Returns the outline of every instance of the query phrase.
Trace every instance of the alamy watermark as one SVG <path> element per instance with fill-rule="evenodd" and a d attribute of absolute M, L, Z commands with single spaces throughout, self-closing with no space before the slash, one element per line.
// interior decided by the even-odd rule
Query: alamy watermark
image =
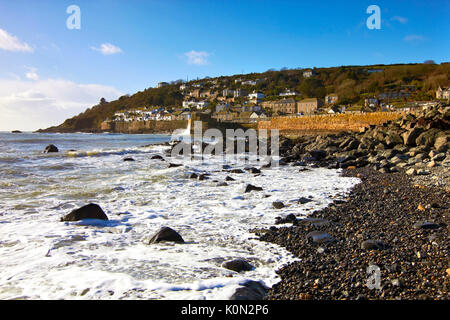
<path fill-rule="evenodd" d="M 368 14 L 372 14 L 367 18 L 366 23 L 366 25 L 369 30 L 375 30 L 373 29 L 380 30 L 381 28 L 381 10 L 379 6 L 377 5 L 371 5 L 367 8 L 366 13 Z"/>
<path fill-rule="evenodd" d="M 71 5 L 67 7 L 66 12 L 66 13 L 71 15 L 66 19 L 66 26 L 69 30 L 73 30 L 75 29 L 80 30 L 81 28 L 81 10 L 79 6 L 75 5 Z"/>

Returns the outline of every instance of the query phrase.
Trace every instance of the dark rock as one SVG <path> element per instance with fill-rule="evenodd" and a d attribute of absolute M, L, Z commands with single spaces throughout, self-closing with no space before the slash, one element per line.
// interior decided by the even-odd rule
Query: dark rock
<path fill-rule="evenodd" d="M 190 179 L 197 179 L 198 177 L 199 176 L 195 173 L 191 173 L 189 176 Z"/>
<path fill-rule="evenodd" d="M 416 144 L 416 140 L 423 131 L 423 129 L 419 127 L 414 127 L 414 128 L 402 134 L 404 135 L 402 135 L 404 142 L 404 144 L 408 146 L 415 146 Z"/>
<path fill-rule="evenodd" d="M 136 160 L 130 157 L 126 157 L 128 158 L 124 158 L 123 161 L 126 162 L 132 162 Z"/>
<path fill-rule="evenodd" d="M 101 207 L 96 204 L 91 203 L 87 205 L 72 211 L 72 212 L 65 216 L 66 217 L 61 218 L 61 221 L 79 221 L 85 219 L 93 219 L 108 220 L 107 216 L 101 208 Z"/>
<path fill-rule="evenodd" d="M 238 174 L 243 173 L 245 172 L 241 169 L 233 169 L 229 171 L 231 172 L 229 173 L 240 173 Z"/>
<path fill-rule="evenodd" d="M 433 222 L 425 221 L 421 221 L 423 222 L 418 222 L 413 225 L 414 228 L 420 229 L 424 229 L 428 230 L 432 229 L 436 229 L 440 227 L 439 225 Z"/>
<path fill-rule="evenodd" d="M 49 145 L 45 148 L 44 153 L 55 153 L 59 152 L 58 148 L 55 145 L 51 144 Z"/>
<path fill-rule="evenodd" d="M 254 269 L 254 266 L 253 266 L 246 261 L 242 259 L 235 259 L 233 260 L 224 262 L 222 265 L 222 267 L 236 272 L 247 271 Z"/>
<path fill-rule="evenodd" d="M 164 160 L 164 158 L 160 155 L 153 155 L 151 158 L 151 159 L 156 160 Z"/>
<path fill-rule="evenodd" d="M 218 183 L 217 186 L 218 187 L 228 186 L 229 185 L 225 182 L 220 182 L 222 183 Z"/>
<path fill-rule="evenodd" d="M 198 180 L 201 181 L 208 179 L 208 175 L 206 174 L 201 174 L 198 176 Z"/>
<path fill-rule="evenodd" d="M 295 223 L 297 220 L 296 216 L 294 214 L 290 214 L 285 217 L 276 217 L 275 220 L 275 224 Z"/>
<path fill-rule="evenodd" d="M 263 285 L 259 282 L 258 282 L 251 280 L 247 282 L 241 287 L 237 288 L 235 292 L 230 298 L 230 300 L 262 300 L 265 296 L 267 294 L 268 288 Z"/>
<path fill-rule="evenodd" d="M 272 203 L 273 207 L 277 209 L 281 209 L 285 207 L 286 206 L 282 203 L 284 202 L 277 201 Z"/>
<path fill-rule="evenodd" d="M 22 133 L 20 130 L 15 130 L 11 131 L 11 133 L 17 134 Z"/>
<path fill-rule="evenodd" d="M 370 250 L 382 250 L 386 248 L 385 244 L 382 241 L 378 240 L 366 240 L 361 243 L 361 249 Z"/>
<path fill-rule="evenodd" d="M 234 181 L 236 180 L 231 177 L 227 176 L 225 179 L 225 181 Z"/>
<path fill-rule="evenodd" d="M 254 186 L 250 184 L 249 183 L 246 187 L 245 192 L 246 193 L 253 191 L 261 191 L 264 189 L 261 187 Z"/>
<path fill-rule="evenodd" d="M 308 198 L 302 197 L 298 200 L 298 203 L 303 204 L 305 204 L 313 201 L 313 200 Z"/>
<path fill-rule="evenodd" d="M 306 239 L 315 243 L 321 243 L 332 242 L 335 240 L 334 237 L 333 237 L 326 232 L 322 231 L 311 231 L 313 232 L 309 232 L 306 236 Z"/>
<path fill-rule="evenodd" d="M 151 244 L 158 243 L 164 241 L 180 243 L 184 243 L 184 241 L 180 234 L 178 233 L 174 230 L 168 227 L 162 227 L 161 229 L 148 240 L 147 244 Z"/>
<path fill-rule="evenodd" d="M 183 165 L 181 164 L 179 164 L 169 163 L 169 168 L 175 167 L 179 167 Z"/>

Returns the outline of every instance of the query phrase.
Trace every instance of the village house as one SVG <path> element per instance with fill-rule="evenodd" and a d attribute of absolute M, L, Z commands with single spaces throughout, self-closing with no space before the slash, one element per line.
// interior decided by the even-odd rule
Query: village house
<path fill-rule="evenodd" d="M 222 93 L 223 96 L 226 97 L 233 97 L 234 95 L 234 90 L 230 89 L 226 88 L 228 89 L 224 89 Z"/>
<path fill-rule="evenodd" d="M 250 94 L 249 93 L 248 98 L 251 103 L 256 103 L 256 104 L 260 102 L 265 96 L 264 94 L 259 92 L 253 91 L 254 92 Z"/>
<path fill-rule="evenodd" d="M 167 86 L 170 84 L 166 82 L 160 82 L 157 84 L 157 88 L 161 88 L 165 86 Z"/>
<path fill-rule="evenodd" d="M 445 87 L 443 88 L 439 87 L 436 92 L 436 99 L 445 99 L 450 100 L 450 87 Z"/>
<path fill-rule="evenodd" d="M 325 104 L 334 104 L 338 102 L 338 95 L 333 93 L 334 94 L 330 94 L 325 97 Z"/>
<path fill-rule="evenodd" d="M 379 100 L 376 98 L 366 98 L 364 101 L 364 106 L 367 107 L 375 107 L 379 105 Z"/>
<path fill-rule="evenodd" d="M 321 100 L 317 98 L 311 98 L 307 99 L 304 99 L 298 102 L 297 103 L 297 113 L 306 114 L 312 114 L 318 110 L 323 104 L 322 100 Z"/>
<path fill-rule="evenodd" d="M 234 92 L 234 98 L 242 97 L 246 97 L 248 95 L 248 91 L 244 89 L 236 89 Z"/>
<path fill-rule="evenodd" d="M 229 108 L 229 104 L 227 103 L 219 103 L 216 105 L 215 112 L 217 113 L 223 110 L 225 110 Z"/>
<path fill-rule="evenodd" d="M 295 114 L 297 111 L 297 106 L 296 101 L 292 98 L 286 98 L 281 100 L 275 101 L 264 102 L 261 104 L 263 108 L 271 109 L 274 113 L 287 114 Z"/>
<path fill-rule="evenodd" d="M 309 78 L 316 75 L 316 72 L 312 69 L 306 69 L 308 70 L 304 70 L 303 73 L 303 77 L 305 78 Z"/>
<path fill-rule="evenodd" d="M 286 89 L 285 91 L 279 94 L 279 96 L 283 97 L 290 96 L 294 96 L 298 95 L 298 93 L 294 91 L 289 90 L 291 89 Z"/>

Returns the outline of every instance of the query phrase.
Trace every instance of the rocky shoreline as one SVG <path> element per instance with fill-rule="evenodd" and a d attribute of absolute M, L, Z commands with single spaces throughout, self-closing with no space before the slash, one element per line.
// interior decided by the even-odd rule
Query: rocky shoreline
<path fill-rule="evenodd" d="M 448 299 L 449 276 L 448 245 L 449 195 L 443 188 L 416 186 L 410 177 L 401 172 L 390 174 L 380 173 L 370 168 L 344 170 L 344 176 L 357 176 L 362 178 L 362 182 L 356 186 L 345 202 L 337 201 L 325 209 L 315 212 L 307 219 L 299 219 L 291 220 L 292 226 L 259 231 L 260 240 L 275 243 L 284 247 L 302 260 L 289 265 L 277 271 L 282 281 L 270 289 L 266 298 L 270 300 L 327 299 Z M 368 284 L 371 274 L 366 272 L 372 264 L 380 269 L 380 289 L 369 289 Z"/>
<path fill-rule="evenodd" d="M 254 230 L 261 240 L 275 243 L 286 248 L 301 260 L 277 270 L 282 280 L 268 291 L 265 300 L 330 300 L 393 299 L 398 300 L 421 299 L 449 300 L 449 244 L 448 229 L 450 204 L 449 199 L 449 106 L 445 105 L 416 115 L 406 115 L 401 119 L 378 126 L 371 127 L 357 134 L 347 133 L 282 141 L 280 149 L 285 161 L 291 165 L 342 168 L 344 176 L 359 177 L 361 181 L 344 201 L 340 200 L 306 218 L 293 216 L 276 218 L 275 224 L 292 223 L 289 227 L 272 227 L 268 230 Z"/>

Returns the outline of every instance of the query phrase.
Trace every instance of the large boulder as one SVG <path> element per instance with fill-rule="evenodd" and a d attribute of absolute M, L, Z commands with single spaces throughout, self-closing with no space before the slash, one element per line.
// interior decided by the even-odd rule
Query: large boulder
<path fill-rule="evenodd" d="M 55 145 L 51 144 L 49 145 L 45 148 L 44 153 L 55 153 L 59 152 L 58 148 Z"/>
<path fill-rule="evenodd" d="M 434 144 L 434 148 L 435 148 L 437 152 L 446 152 L 448 148 L 449 142 L 449 137 L 446 135 L 439 135 L 435 140 Z"/>
<path fill-rule="evenodd" d="M 152 237 L 147 240 L 146 241 L 147 244 L 151 244 L 158 243 L 164 241 L 174 242 L 179 243 L 184 243 L 184 241 L 180 234 L 178 233 L 174 230 L 168 227 L 162 227 L 159 231 L 155 233 Z"/>
<path fill-rule="evenodd" d="M 254 186 L 250 184 L 249 183 L 246 187 L 245 192 L 246 193 L 253 191 L 261 191 L 264 189 L 261 187 Z"/>
<path fill-rule="evenodd" d="M 230 298 L 230 300 L 262 300 L 267 293 L 268 290 L 269 289 L 259 282 L 258 282 L 251 280 L 247 282 L 241 287 L 237 288 L 235 292 Z"/>
<path fill-rule="evenodd" d="M 423 146 L 427 148 L 429 148 L 433 146 L 435 142 L 435 139 L 440 130 L 436 129 L 432 129 L 422 132 L 416 139 L 416 145 L 419 146 Z"/>
<path fill-rule="evenodd" d="M 415 127 L 402 134 L 404 144 L 408 146 L 415 146 L 416 144 L 416 140 L 418 137 L 423 131 L 423 129 L 419 127 Z"/>
<path fill-rule="evenodd" d="M 104 212 L 99 205 L 92 203 L 72 211 L 67 215 L 62 218 L 61 217 L 61 221 L 79 221 L 85 219 L 93 219 L 108 220 L 107 216 Z"/>

